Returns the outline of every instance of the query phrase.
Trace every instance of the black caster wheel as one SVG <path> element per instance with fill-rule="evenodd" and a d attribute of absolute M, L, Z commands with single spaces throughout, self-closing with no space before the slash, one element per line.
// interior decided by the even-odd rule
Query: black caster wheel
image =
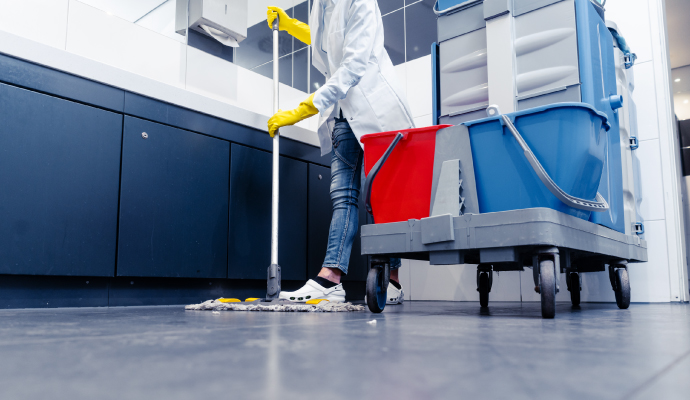
<path fill-rule="evenodd" d="M 366 283 L 366 299 L 367 305 L 371 312 L 376 313 L 380 313 L 384 310 L 386 303 L 386 298 L 390 275 L 390 265 L 387 263 L 383 264 L 373 264 L 370 268 Z"/>
<path fill-rule="evenodd" d="M 619 265 L 609 265 L 609 271 L 615 296 L 617 306 L 621 309 L 627 309 L 630 304 L 630 290 L 629 277 L 627 267 Z"/>
<path fill-rule="evenodd" d="M 581 301 L 580 291 L 581 293 L 580 281 L 578 273 L 568 273 L 568 289 L 570 292 L 572 306 L 579 306 Z"/>
<path fill-rule="evenodd" d="M 556 281 L 554 261 L 550 259 L 545 259 L 539 261 L 539 276 L 541 300 L 542 318 L 555 318 L 556 285 Z"/>
<path fill-rule="evenodd" d="M 489 273 L 485 272 L 481 272 L 479 278 L 478 290 L 479 292 L 480 306 L 483 308 L 488 307 L 489 299 L 490 286 L 490 282 Z"/>

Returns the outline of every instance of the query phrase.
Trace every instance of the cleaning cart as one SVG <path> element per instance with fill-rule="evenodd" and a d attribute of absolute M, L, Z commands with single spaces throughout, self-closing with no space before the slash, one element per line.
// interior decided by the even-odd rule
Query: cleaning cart
<path fill-rule="evenodd" d="M 375 313 L 385 308 L 390 256 L 429 261 L 431 265 L 477 264 L 477 288 L 482 308 L 488 305 L 494 271 L 532 269 L 536 291 L 541 295 L 542 317 L 553 318 L 561 271 L 574 306 L 580 303 L 580 273 L 608 270 L 618 306 L 626 309 L 631 301 L 627 263 L 647 261 L 647 246 L 639 210 L 639 176 L 633 152 L 638 144 L 629 133 L 635 131 L 634 104 L 625 104 L 634 85 L 625 84 L 626 73 L 616 70 L 632 66 L 629 55 L 621 53 L 605 23 L 603 6 L 593 0 L 469 0 L 437 2 L 439 44 L 432 47 L 434 79 L 434 120 L 444 125 L 363 136 L 366 206 L 376 223 L 361 227 L 362 253 L 371 257 L 367 285 L 367 306 Z"/>

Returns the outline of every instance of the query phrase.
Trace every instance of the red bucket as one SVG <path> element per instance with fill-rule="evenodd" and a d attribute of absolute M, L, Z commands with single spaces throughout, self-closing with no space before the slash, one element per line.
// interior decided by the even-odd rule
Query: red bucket
<path fill-rule="evenodd" d="M 436 135 L 437 131 L 453 125 L 440 125 L 428 127 L 364 135 L 360 138 L 364 148 L 364 167 L 368 180 L 372 169 L 389 147 L 398 133 L 402 133 L 402 138 L 393 149 L 388 158 L 380 168 L 372 184 L 370 201 L 376 223 L 384 223 L 404 221 L 429 217 L 432 185 Z"/>

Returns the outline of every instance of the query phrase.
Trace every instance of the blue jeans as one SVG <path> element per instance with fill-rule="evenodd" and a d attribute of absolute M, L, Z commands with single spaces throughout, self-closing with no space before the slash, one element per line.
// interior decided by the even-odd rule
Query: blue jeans
<path fill-rule="evenodd" d="M 328 245 L 323 267 L 340 269 L 343 273 L 347 275 L 352 246 L 358 231 L 358 224 L 359 216 L 358 203 L 363 177 L 362 170 L 363 152 L 359 143 L 351 129 L 346 118 L 335 118 L 335 126 L 332 134 L 331 171 L 331 178 L 330 195 L 333 207 L 333 213 L 329 232 Z M 400 267 L 401 263 L 400 259 L 391 258 L 391 269 L 396 269 Z"/>

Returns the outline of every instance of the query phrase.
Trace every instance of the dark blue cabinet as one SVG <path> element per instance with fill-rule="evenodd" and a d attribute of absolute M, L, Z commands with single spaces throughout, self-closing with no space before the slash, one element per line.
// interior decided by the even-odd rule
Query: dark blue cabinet
<path fill-rule="evenodd" d="M 233 143 L 231 155 L 231 176 L 228 278 L 247 279 L 266 279 L 267 269 L 270 263 L 271 202 L 271 176 L 272 154 Z M 279 249 L 279 262 L 282 272 L 282 278 L 286 280 L 306 280 L 307 259 L 307 163 L 280 156 Z"/>
<path fill-rule="evenodd" d="M 122 115 L 2 84 L 0 84 L 0 274 L 113 276 L 115 269 L 118 188 L 122 131 Z"/>
<path fill-rule="evenodd" d="M 315 277 L 321 269 L 326 253 L 332 213 L 332 203 L 330 197 L 330 169 L 310 163 L 309 168 L 308 203 L 308 277 Z M 361 245 L 360 234 L 359 230 L 353 245 L 347 276 L 342 280 L 349 281 L 366 281 L 367 267 L 366 257 L 361 256 Z M 359 212 L 359 225 L 366 223 L 366 213 L 363 203 L 360 199 Z"/>
<path fill-rule="evenodd" d="M 309 164 L 308 207 L 308 276 L 312 278 L 317 275 L 321 268 L 324 260 L 327 248 L 332 210 L 330 195 L 330 169 L 317 165 Z"/>
<path fill-rule="evenodd" d="M 368 258 L 361 255 L 361 226 L 367 224 L 372 223 L 372 218 L 366 211 L 364 199 L 364 195 L 360 195 L 359 204 L 359 229 L 353 245 L 348 274 L 344 281 L 366 281 L 368 270 Z"/>
<path fill-rule="evenodd" d="M 229 167 L 230 147 L 229 142 L 131 117 L 125 117 L 122 161 L 120 215 L 117 276 L 225 278 L 227 269 Z"/>

